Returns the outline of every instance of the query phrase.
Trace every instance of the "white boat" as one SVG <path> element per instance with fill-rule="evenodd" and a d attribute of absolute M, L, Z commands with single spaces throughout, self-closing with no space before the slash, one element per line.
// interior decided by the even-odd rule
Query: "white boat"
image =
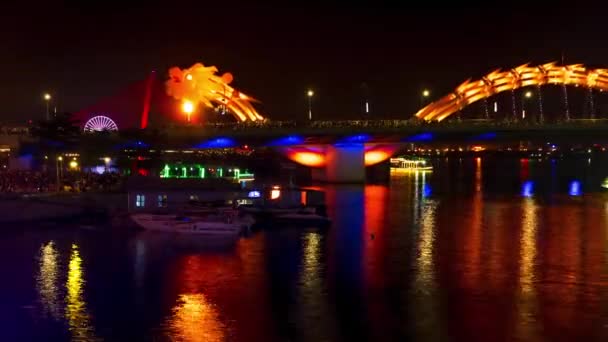
<path fill-rule="evenodd" d="M 423 159 L 413 158 L 408 159 L 401 157 L 396 158 L 390 158 L 391 171 L 395 172 L 422 171 L 430 171 L 434 168 L 427 161 Z"/>
<path fill-rule="evenodd" d="M 250 216 L 239 216 L 237 211 L 225 211 L 220 213 L 203 216 L 184 216 L 172 214 L 132 214 L 131 217 L 134 222 L 145 230 L 186 235 L 229 237 L 237 237 L 245 229 L 249 229 L 254 222 Z"/>

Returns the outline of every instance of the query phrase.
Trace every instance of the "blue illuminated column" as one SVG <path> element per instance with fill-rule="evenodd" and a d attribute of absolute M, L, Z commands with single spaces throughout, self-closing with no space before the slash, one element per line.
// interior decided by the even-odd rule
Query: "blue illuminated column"
<path fill-rule="evenodd" d="M 360 143 L 349 144 L 329 145 L 326 151 L 326 181 L 334 183 L 363 183 L 365 179 L 364 148 L 364 144 Z"/>

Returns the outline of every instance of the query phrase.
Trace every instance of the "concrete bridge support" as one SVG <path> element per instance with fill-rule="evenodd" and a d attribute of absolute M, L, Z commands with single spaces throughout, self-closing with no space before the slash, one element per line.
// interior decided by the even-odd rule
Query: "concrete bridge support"
<path fill-rule="evenodd" d="M 325 181 L 333 183 L 363 183 L 365 180 L 365 175 L 364 144 L 348 144 L 346 145 L 331 145 L 327 146 L 326 155 Z"/>

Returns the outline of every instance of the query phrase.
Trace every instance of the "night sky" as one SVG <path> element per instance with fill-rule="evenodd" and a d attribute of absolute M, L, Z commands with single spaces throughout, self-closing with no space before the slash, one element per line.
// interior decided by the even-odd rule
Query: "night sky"
<path fill-rule="evenodd" d="M 567 64 L 576 62 L 608 67 L 608 52 L 606 18 L 601 7 L 552 6 L 534 7 L 515 5 L 511 8 L 480 8 L 468 6 L 440 9 L 436 2 L 432 8 L 378 7 L 343 7 L 333 6 L 289 8 L 273 6 L 254 7 L 234 1 L 225 6 L 181 5 L 170 1 L 113 7 L 109 4 L 92 5 L 84 2 L 67 6 L 50 4 L 4 10 L 0 16 L 0 62 L 4 78 L 0 85 L 0 122 L 18 122 L 28 118 L 42 118 L 45 109 L 41 96 L 47 89 L 54 95 L 60 111 L 77 111 L 144 79 L 152 69 L 164 75 L 170 66 L 188 67 L 198 61 L 234 73 L 234 87 L 261 100 L 260 112 L 272 119 L 306 118 L 305 90 L 310 87 L 315 90 L 315 116 L 321 119 L 356 118 L 360 116 L 361 86 L 366 83 L 370 93 L 372 116 L 380 118 L 408 118 L 419 108 L 421 90 L 428 87 L 435 98 L 443 96 L 468 77 L 477 77 L 497 67 L 511 67 L 528 62 L 539 63 L 559 60 L 563 50 Z"/>

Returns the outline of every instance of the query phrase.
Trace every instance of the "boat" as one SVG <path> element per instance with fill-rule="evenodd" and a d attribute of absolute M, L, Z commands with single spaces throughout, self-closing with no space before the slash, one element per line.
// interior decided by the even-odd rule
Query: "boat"
<path fill-rule="evenodd" d="M 285 187 L 274 186 L 258 191 L 252 191 L 251 194 L 256 195 L 251 197 L 257 199 L 251 204 L 240 205 L 239 208 L 242 212 L 252 215 L 258 223 L 266 223 L 273 224 L 280 216 L 283 221 L 291 217 L 298 217 L 288 215 L 323 215 L 325 210 L 324 202 L 324 193 L 321 191 L 291 186 Z"/>
<path fill-rule="evenodd" d="M 317 227 L 323 228 L 331 226 L 332 221 L 326 216 L 317 214 L 317 213 L 306 211 L 299 211 L 301 212 L 296 212 L 277 215 L 272 222 L 275 224 L 280 224 L 296 226 Z"/>
<path fill-rule="evenodd" d="M 315 208 L 311 207 L 295 206 L 287 207 L 268 205 L 243 205 L 239 207 L 243 212 L 251 214 L 258 216 L 262 216 L 275 217 L 281 215 L 297 213 L 315 213 Z"/>
<path fill-rule="evenodd" d="M 400 157 L 390 158 L 391 171 L 431 171 L 433 168 L 427 160 L 420 158 Z"/>
<path fill-rule="evenodd" d="M 139 213 L 131 215 L 131 219 L 139 226 L 145 230 L 193 236 L 205 236 L 228 237 L 237 238 L 242 231 L 250 228 L 254 222 L 250 215 L 241 215 L 237 210 L 227 211 L 219 211 L 203 216 L 189 216 L 174 214 L 157 214 Z"/>

